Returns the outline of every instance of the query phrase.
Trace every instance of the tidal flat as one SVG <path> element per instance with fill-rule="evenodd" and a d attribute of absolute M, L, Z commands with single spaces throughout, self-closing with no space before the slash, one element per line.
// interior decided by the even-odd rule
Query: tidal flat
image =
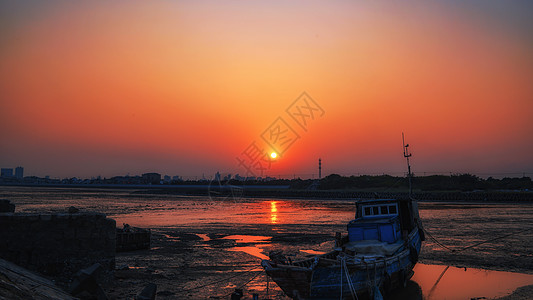
<path fill-rule="evenodd" d="M 281 250 L 293 260 L 331 250 L 336 232 L 346 233 L 346 225 L 355 215 L 354 200 L 251 199 L 245 198 L 139 194 L 135 190 L 40 188 L 36 187 L 3 187 L 0 197 L 11 200 L 16 206 L 16 212 L 63 212 L 72 205 L 83 211 L 101 212 L 116 220 L 118 226 L 127 225 L 152 229 L 152 245 L 150 250 L 117 253 L 116 260 L 115 281 L 105 285 L 105 291 L 111 299 L 132 299 L 148 282 L 156 283 L 158 287 L 158 299 L 226 299 L 237 288 L 242 287 L 248 300 L 254 292 L 262 299 L 288 299 L 274 282 L 268 281 L 260 265 L 261 259 L 266 259 L 270 250 Z M 489 299 L 507 296 L 519 287 L 533 284 L 533 232 L 524 230 L 533 225 L 533 203 L 514 204 L 442 203 L 420 201 L 419 205 L 421 218 L 428 234 L 414 276 L 407 289 L 397 292 L 394 298 L 444 299 L 485 297 Z M 511 299 L 520 299 L 520 293 L 527 294 L 527 288 L 521 288 Z"/>

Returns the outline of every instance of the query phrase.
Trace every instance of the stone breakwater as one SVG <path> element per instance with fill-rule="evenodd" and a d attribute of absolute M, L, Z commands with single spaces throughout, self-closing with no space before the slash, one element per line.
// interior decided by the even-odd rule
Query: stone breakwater
<path fill-rule="evenodd" d="M 103 271 L 100 275 L 100 279 L 112 278 L 115 267 L 116 227 L 116 221 L 106 218 L 105 214 L 97 213 L 34 214 L 8 213 L 0 213 L 0 258 L 10 261 L 18 265 L 50 277 L 56 278 L 58 282 L 66 283 L 79 270 L 90 266 L 96 263 L 100 263 Z"/>

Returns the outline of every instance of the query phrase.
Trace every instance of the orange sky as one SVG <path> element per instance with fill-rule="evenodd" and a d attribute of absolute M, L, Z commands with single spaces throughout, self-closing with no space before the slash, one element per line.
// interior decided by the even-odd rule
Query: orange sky
<path fill-rule="evenodd" d="M 277 117 L 287 117 L 285 110 L 303 91 L 307 92 L 324 109 L 324 115 L 310 122 L 308 132 L 300 131 L 301 136 L 264 174 L 316 174 L 316 159 L 323 158 L 323 174 L 393 173 L 404 171 L 400 134 L 404 131 L 412 147 L 414 172 L 464 172 L 488 174 L 533 172 L 533 38 L 529 35 L 533 24 L 533 6 L 525 1 L 478 1 L 464 1 L 398 3 L 377 1 L 262 1 L 130 1 L 121 3 L 50 1 L 39 3 L 0 1 L 0 167 L 25 166 L 26 175 L 61 177 L 135 174 L 150 171 L 173 175 L 210 177 L 215 171 L 245 174 L 236 159 L 251 142 L 256 141 L 269 150 L 261 135 Z"/>

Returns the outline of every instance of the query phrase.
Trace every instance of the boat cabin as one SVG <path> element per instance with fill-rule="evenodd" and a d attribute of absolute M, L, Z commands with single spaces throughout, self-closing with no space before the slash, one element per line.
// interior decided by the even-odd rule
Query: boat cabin
<path fill-rule="evenodd" d="M 412 216 L 408 201 L 404 201 L 393 199 L 378 199 L 374 200 L 363 200 L 357 202 L 356 218 L 348 223 L 348 240 L 351 242 L 367 240 L 375 240 L 388 243 L 394 243 L 402 238 L 402 231 L 405 230 L 408 232 L 412 229 Z"/>

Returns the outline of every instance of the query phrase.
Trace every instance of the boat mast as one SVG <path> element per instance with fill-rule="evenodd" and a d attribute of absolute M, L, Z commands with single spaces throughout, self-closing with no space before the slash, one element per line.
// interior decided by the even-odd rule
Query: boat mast
<path fill-rule="evenodd" d="M 403 144 L 404 156 L 406 158 L 408 169 L 409 190 L 409 198 L 411 198 L 412 194 L 412 184 L 411 180 L 412 176 L 409 159 L 412 155 L 409 151 L 408 146 L 409 148 L 409 144 L 405 144 L 404 135 L 403 131 L 402 133 L 402 140 Z"/>

